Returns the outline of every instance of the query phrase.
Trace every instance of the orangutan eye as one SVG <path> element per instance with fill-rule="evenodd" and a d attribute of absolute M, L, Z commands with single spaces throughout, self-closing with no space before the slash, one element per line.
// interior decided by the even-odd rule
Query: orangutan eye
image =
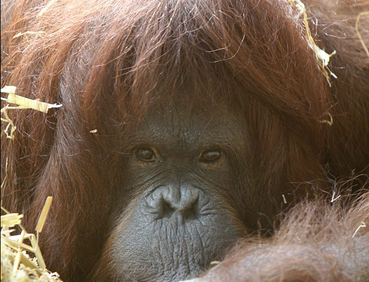
<path fill-rule="evenodd" d="M 208 151 L 204 151 L 200 157 L 200 161 L 204 163 L 212 163 L 216 162 L 221 158 L 222 154 L 220 150 L 206 150 Z"/>
<path fill-rule="evenodd" d="M 157 157 L 153 149 L 152 149 L 148 147 L 143 147 L 145 148 L 138 148 L 135 152 L 135 157 L 139 160 L 145 162 L 155 162 L 157 159 Z"/>

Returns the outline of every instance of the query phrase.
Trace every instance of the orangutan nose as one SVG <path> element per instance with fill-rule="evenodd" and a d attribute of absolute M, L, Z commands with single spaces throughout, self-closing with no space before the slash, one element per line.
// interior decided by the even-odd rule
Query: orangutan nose
<path fill-rule="evenodd" d="M 198 205 L 199 203 L 199 189 L 189 186 L 180 186 L 169 185 L 158 188 L 148 198 L 147 202 L 150 207 L 152 212 L 154 212 L 159 215 L 160 218 L 170 218 L 174 216 L 178 216 L 183 219 L 194 219 L 198 217 L 198 213 L 199 209 Z"/>

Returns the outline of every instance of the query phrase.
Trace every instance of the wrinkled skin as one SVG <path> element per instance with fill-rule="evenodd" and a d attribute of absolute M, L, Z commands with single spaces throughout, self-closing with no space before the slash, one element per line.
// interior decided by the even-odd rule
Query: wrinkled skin
<path fill-rule="evenodd" d="M 242 165 L 242 160 L 247 149 L 246 139 L 242 132 L 243 122 L 223 106 L 216 109 L 220 116 L 208 115 L 207 111 L 212 109 L 198 109 L 188 113 L 184 103 L 170 103 L 169 106 L 155 108 L 148 113 L 138 127 L 128 139 L 125 161 L 127 166 L 124 178 L 129 186 L 137 187 L 133 199 L 124 213 L 118 217 L 117 225 L 109 238 L 102 265 L 108 265 L 112 262 L 122 267 L 112 269 L 110 276 L 103 281 L 175 281 L 196 276 L 210 265 L 211 261 L 221 260 L 226 252 L 237 240 L 245 234 L 245 225 L 239 220 L 240 216 L 234 207 L 241 204 L 243 190 L 239 185 L 243 182 L 234 181 L 240 178 L 235 167 Z M 98 277 L 96 281 L 101 281 L 103 277 Z"/>

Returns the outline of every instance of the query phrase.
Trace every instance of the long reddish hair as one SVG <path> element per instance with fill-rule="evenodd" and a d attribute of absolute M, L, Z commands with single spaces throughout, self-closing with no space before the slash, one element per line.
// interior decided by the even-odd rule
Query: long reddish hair
<path fill-rule="evenodd" d="M 49 222 L 43 234 L 43 243 L 47 259 L 52 266 L 63 270 L 64 277 L 89 271 L 99 254 L 97 250 L 104 242 L 104 225 L 109 213 L 109 187 L 117 187 L 120 180 L 118 159 L 114 154 L 129 131 L 149 107 L 169 97 L 191 93 L 194 104 L 200 102 L 213 103 L 225 100 L 242 110 L 249 126 L 245 130 L 245 138 L 251 139 L 252 154 L 250 159 L 258 185 L 257 194 L 250 194 L 250 199 L 260 199 L 260 195 L 268 195 L 271 200 L 300 183 L 326 179 L 326 163 L 330 163 L 329 173 L 338 176 L 350 174 L 351 170 L 363 171 L 368 162 L 369 124 L 369 84 L 356 78 L 368 75 L 368 59 L 362 51 L 352 52 L 347 60 L 346 47 L 333 37 L 325 45 L 327 53 L 337 49 L 332 70 L 339 78 L 330 87 L 309 44 L 306 29 L 295 8 L 285 1 L 193 0 L 163 1 L 64 0 L 58 1 L 11 1 L 3 10 L 4 24 L 2 35 L 2 85 L 16 85 L 18 95 L 51 103 L 59 103 L 63 106 L 46 114 L 30 110 L 8 111 L 17 128 L 14 141 L 6 140 L 2 134 L 2 177 L 6 176 L 2 192 L 3 204 L 9 209 L 27 214 L 25 224 L 32 229 L 46 195 L 54 195 L 54 203 Z M 355 37 L 356 32 L 343 24 L 328 28 L 336 32 L 344 31 L 350 40 Z M 254 203 L 261 209 L 268 209 L 269 202 Z M 298 185 L 303 194 L 311 186 Z M 333 117 L 333 126 L 326 124 L 329 115 Z M 322 38 L 325 33 L 313 30 L 313 36 L 318 32 Z M 359 40 L 355 39 L 353 44 L 360 46 Z M 364 0 L 360 7 L 369 6 Z"/>

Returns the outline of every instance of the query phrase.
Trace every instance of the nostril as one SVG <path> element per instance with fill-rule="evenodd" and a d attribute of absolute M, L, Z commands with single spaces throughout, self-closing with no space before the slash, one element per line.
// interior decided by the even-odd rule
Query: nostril
<path fill-rule="evenodd" d="M 193 219 L 197 218 L 198 208 L 198 198 L 194 198 L 190 200 L 192 201 L 185 201 L 187 200 L 176 202 L 170 202 L 165 199 L 164 198 L 161 206 L 161 210 L 162 218 L 169 218 L 175 213 L 179 215 L 185 219 Z"/>
<path fill-rule="evenodd" d="M 198 218 L 198 198 L 195 199 L 195 200 L 187 205 L 186 208 L 181 211 L 183 217 L 187 219 L 194 219 Z"/>
<path fill-rule="evenodd" d="M 161 210 L 160 211 L 162 215 L 162 218 L 170 218 L 175 211 L 175 208 L 172 207 L 171 204 L 163 199 L 161 206 Z"/>
<path fill-rule="evenodd" d="M 157 214 L 159 218 L 170 218 L 174 215 L 179 216 L 184 219 L 193 219 L 198 217 L 198 210 L 199 192 L 197 188 L 189 187 L 179 187 L 167 186 L 158 189 L 154 191 L 150 197 L 151 201 L 147 201 L 153 212 Z"/>

